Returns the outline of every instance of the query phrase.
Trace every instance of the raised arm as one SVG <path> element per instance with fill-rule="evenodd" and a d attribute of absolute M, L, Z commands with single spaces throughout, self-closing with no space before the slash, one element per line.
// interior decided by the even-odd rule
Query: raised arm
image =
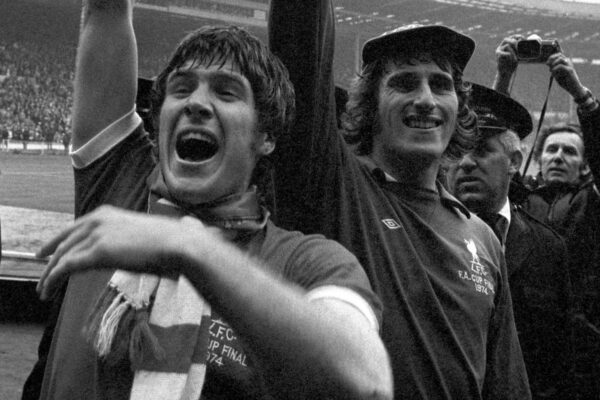
<path fill-rule="evenodd" d="M 72 140 L 73 151 L 78 149 L 106 127 L 131 110 L 134 106 L 137 87 L 137 51 L 132 22 L 132 0 L 85 0 L 82 12 L 82 22 L 76 62 L 76 71 L 74 83 L 74 100 L 72 122 L 73 133 Z"/>
<path fill-rule="evenodd" d="M 334 22 L 331 1 L 323 0 L 306 2 L 299 0 L 271 0 L 269 26 L 269 44 L 271 51 L 279 57 L 287 68 L 296 93 L 296 120 L 292 135 L 288 138 L 296 150 L 308 151 L 318 149 L 318 142 L 324 140 L 331 132 L 335 132 L 335 111 L 333 69 L 334 37 Z"/>
<path fill-rule="evenodd" d="M 497 65 L 497 69 L 494 81 L 492 87 L 495 90 L 508 96 L 510 96 L 510 86 L 515 72 L 518 65 L 518 60 L 516 50 L 517 41 L 523 37 L 519 35 L 504 38 L 495 51 Z"/>
<path fill-rule="evenodd" d="M 560 86 L 571 95 L 574 101 L 579 104 L 589 100 L 589 103 L 594 102 L 590 92 L 588 99 L 588 94 L 589 90 L 581 83 L 571 59 L 561 52 L 558 52 L 551 55 L 546 62 L 552 75 Z"/>
<path fill-rule="evenodd" d="M 272 0 L 269 23 L 269 44 L 272 52 L 280 58 L 289 71 L 296 94 L 296 118 L 289 135 L 279 138 L 274 154 L 275 164 L 275 186 L 276 198 L 275 219 L 278 225 L 307 232 L 323 232 L 327 220 L 322 214 L 326 208 L 331 215 L 335 215 L 335 209 L 338 205 L 336 199 L 340 198 L 340 184 L 344 175 L 352 172 L 348 167 L 346 155 L 349 151 L 337 129 L 333 74 L 334 28 L 333 8 L 330 0 L 323 0 L 306 2 L 299 0 Z"/>

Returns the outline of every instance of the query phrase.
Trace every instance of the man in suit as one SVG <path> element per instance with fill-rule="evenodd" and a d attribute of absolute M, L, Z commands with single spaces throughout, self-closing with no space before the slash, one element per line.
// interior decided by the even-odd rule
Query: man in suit
<path fill-rule="evenodd" d="M 532 128 L 531 118 L 526 109 L 514 100 L 495 91 L 473 83 L 471 106 L 478 115 L 478 126 L 481 136 L 475 149 L 450 166 L 447 172 L 447 182 L 451 192 L 472 211 L 489 224 L 498 237 L 504 248 L 516 324 L 534 399 L 568 398 L 570 359 L 570 281 L 566 264 L 566 251 L 564 243 L 555 232 L 510 202 L 508 195 L 512 179 L 519 170 L 523 159 L 520 149 L 520 140 L 529 134 Z"/>

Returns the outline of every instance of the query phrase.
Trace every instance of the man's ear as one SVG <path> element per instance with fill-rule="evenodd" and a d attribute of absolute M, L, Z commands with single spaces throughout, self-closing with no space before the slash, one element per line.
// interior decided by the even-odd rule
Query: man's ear
<path fill-rule="evenodd" d="M 261 133 L 261 142 L 258 150 L 261 155 L 265 156 L 270 154 L 274 151 L 275 147 L 275 140 L 273 136 L 273 135 Z"/>
<path fill-rule="evenodd" d="M 523 159 L 523 156 L 521 152 L 522 151 L 516 150 L 510 154 L 509 161 L 510 162 L 509 169 L 509 173 L 512 177 L 514 175 L 520 170 Z"/>
<path fill-rule="evenodd" d="M 591 172 L 591 170 L 587 161 L 584 160 L 580 167 L 580 177 L 584 177 L 589 175 Z"/>

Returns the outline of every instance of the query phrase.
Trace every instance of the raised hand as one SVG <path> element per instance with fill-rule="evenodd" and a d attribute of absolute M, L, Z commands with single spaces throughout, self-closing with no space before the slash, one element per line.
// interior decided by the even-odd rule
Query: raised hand
<path fill-rule="evenodd" d="M 582 85 L 570 58 L 560 52 L 551 55 L 546 63 L 548 65 L 550 72 L 559 85 L 564 89 L 575 99 L 579 99 L 585 96 L 587 89 Z"/>
<path fill-rule="evenodd" d="M 494 89 L 503 94 L 509 95 L 510 82 L 518 66 L 517 47 L 517 43 L 524 37 L 520 35 L 513 35 L 502 40 L 502 41 L 495 51 L 497 66 L 497 70 L 493 86 Z"/>

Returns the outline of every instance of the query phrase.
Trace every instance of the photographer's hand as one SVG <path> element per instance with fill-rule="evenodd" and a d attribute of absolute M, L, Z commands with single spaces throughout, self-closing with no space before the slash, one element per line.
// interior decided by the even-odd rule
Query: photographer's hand
<path fill-rule="evenodd" d="M 588 90 L 582 85 L 571 60 L 561 52 L 559 52 L 551 55 L 548 59 L 546 63 L 549 66 L 550 72 L 559 85 L 571 95 L 575 100 L 585 98 Z"/>
<path fill-rule="evenodd" d="M 497 64 L 497 71 L 494 82 L 492 87 L 497 91 L 504 94 L 509 95 L 510 82 L 517 68 L 518 64 L 517 49 L 516 51 L 517 42 L 523 38 L 521 35 L 514 35 L 503 39 L 499 46 L 496 48 L 495 52 Z"/>

